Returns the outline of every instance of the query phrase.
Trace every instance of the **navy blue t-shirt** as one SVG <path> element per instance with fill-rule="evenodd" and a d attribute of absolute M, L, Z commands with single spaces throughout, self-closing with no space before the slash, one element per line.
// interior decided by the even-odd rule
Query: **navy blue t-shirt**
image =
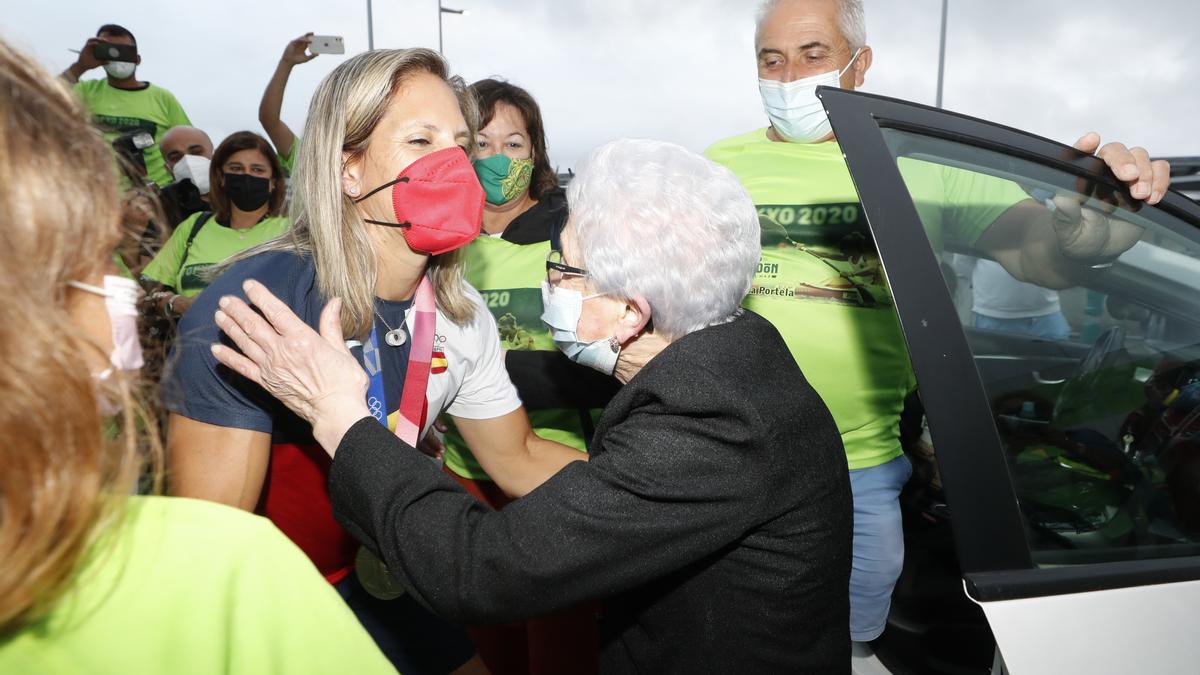
<path fill-rule="evenodd" d="M 179 333 L 163 383 L 164 404 L 170 411 L 198 421 L 215 425 L 271 433 L 273 443 L 312 444 L 311 428 L 257 385 L 217 362 L 209 346 L 217 341 L 234 346 L 215 324 L 214 317 L 220 298 L 228 295 L 247 300 L 241 284 L 246 280 L 253 279 L 265 286 L 311 327 L 318 330 L 320 314 L 326 303 L 317 285 L 315 265 L 311 257 L 293 252 L 278 251 L 260 254 L 237 263 L 215 280 L 197 298 L 179 324 Z M 409 355 L 409 341 L 398 347 L 387 346 L 382 339 L 389 324 L 393 329 L 402 326 L 411 301 L 395 302 L 376 299 L 376 327 L 379 360 L 369 359 L 372 371 L 378 363 L 382 371 L 387 415 L 398 409 Z M 363 346 L 350 349 L 359 363 L 363 364 Z"/>
<path fill-rule="evenodd" d="M 255 384 L 215 361 L 209 346 L 217 341 L 232 345 L 215 324 L 214 314 L 223 295 L 245 298 L 241 283 L 254 278 L 289 306 L 305 322 L 316 330 L 325 301 L 317 287 L 315 267 L 311 257 L 291 252 L 269 252 L 239 262 L 215 280 L 199 295 L 180 323 L 180 332 L 164 379 L 163 396 L 167 409 L 188 418 L 217 426 L 263 432 L 271 435 L 269 463 L 255 511 L 267 517 L 305 552 L 330 583 L 337 583 L 352 571 L 358 544 L 334 519 L 326 485 L 332 460 L 312 438 L 310 426 Z M 388 413 L 397 409 L 407 364 L 408 342 L 399 348 L 382 346 L 379 350 Z M 394 326 L 401 325 L 407 304 L 376 301 L 376 308 Z M 352 352 L 362 364 L 362 348 L 354 348 Z M 378 336 L 386 332 L 377 316 Z"/>

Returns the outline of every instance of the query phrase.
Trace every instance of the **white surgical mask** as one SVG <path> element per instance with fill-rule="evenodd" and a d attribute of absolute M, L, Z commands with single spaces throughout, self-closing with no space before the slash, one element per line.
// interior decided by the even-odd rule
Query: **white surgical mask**
<path fill-rule="evenodd" d="M 172 170 L 173 175 L 177 181 L 188 179 L 197 187 L 201 195 L 208 194 L 210 190 L 209 175 L 211 160 L 203 156 L 186 154 L 175 164 Z"/>
<path fill-rule="evenodd" d="M 777 133 L 787 141 L 802 143 L 813 143 L 828 135 L 831 131 L 831 126 L 822 104 L 815 92 L 817 86 L 839 86 L 841 75 L 851 67 L 862 49 L 855 52 L 850 61 L 841 71 L 835 70 L 786 83 L 778 80 L 759 79 L 759 89 L 765 111 Z"/>
<path fill-rule="evenodd" d="M 104 288 L 69 280 L 68 285 L 78 289 L 105 297 L 106 308 L 110 321 L 113 349 L 110 355 L 110 368 L 96 375 L 98 379 L 106 379 L 112 374 L 112 370 L 133 371 L 140 369 L 144 362 L 138 332 L 138 313 L 137 302 L 140 288 L 134 280 L 114 275 L 105 275 L 103 279 Z"/>
<path fill-rule="evenodd" d="M 137 64 L 129 62 L 112 61 L 104 64 L 104 68 L 107 74 L 114 79 L 121 80 L 128 78 L 134 74 Z"/>
<path fill-rule="evenodd" d="M 586 342 L 580 341 L 577 331 L 584 301 L 600 296 L 600 294 L 584 296 L 578 291 L 559 287 L 553 287 L 544 279 L 541 287 L 544 310 L 541 320 L 550 327 L 552 337 L 557 347 L 572 361 L 610 375 L 614 372 L 621 346 L 612 338 Z"/>

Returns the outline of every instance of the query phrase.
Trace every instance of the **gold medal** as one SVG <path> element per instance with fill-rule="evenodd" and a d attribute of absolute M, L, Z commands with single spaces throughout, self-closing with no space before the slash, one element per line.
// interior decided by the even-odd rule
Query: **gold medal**
<path fill-rule="evenodd" d="M 404 594 L 405 590 L 390 574 L 385 564 L 364 547 L 360 547 L 356 556 L 355 571 L 360 583 L 367 592 L 374 597 L 383 600 L 393 600 Z"/>

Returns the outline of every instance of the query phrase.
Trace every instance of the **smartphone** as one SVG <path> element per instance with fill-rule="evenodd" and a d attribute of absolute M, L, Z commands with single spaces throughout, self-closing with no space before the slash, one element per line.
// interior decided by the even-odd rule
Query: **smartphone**
<path fill-rule="evenodd" d="M 136 63 L 137 59 L 137 51 L 135 46 L 131 45 L 102 42 L 99 42 L 94 46 L 93 55 L 98 60 Z"/>
<path fill-rule="evenodd" d="M 345 54 L 344 41 L 343 36 L 329 36 L 315 35 L 311 37 L 308 49 L 311 54 Z"/>

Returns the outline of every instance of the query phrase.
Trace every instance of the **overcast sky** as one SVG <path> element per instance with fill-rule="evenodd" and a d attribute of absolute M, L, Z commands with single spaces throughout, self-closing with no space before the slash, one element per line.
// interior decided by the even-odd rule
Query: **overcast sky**
<path fill-rule="evenodd" d="M 635 136 L 673 140 L 699 151 L 715 140 L 766 125 L 757 93 L 753 44 L 754 0 L 443 0 L 447 6 L 469 9 L 468 16 L 444 16 L 445 54 L 455 71 L 469 81 L 499 75 L 530 90 L 543 107 L 552 161 L 563 169 L 577 164 L 591 148 L 614 137 Z M 1195 0 L 950 0 L 944 107 L 1070 143 L 1087 130 L 1098 130 L 1106 138 L 1145 146 L 1155 155 L 1200 154 L 1200 3 Z M 172 90 L 194 122 L 218 140 L 237 129 L 259 130 L 256 106 L 286 41 L 307 31 L 344 36 L 348 54 L 367 49 L 366 0 L 206 0 L 202 2 L 45 0 L 10 3 L 0 17 L 0 33 L 57 72 L 73 62 L 75 50 L 104 22 L 120 23 L 136 34 L 143 59 L 139 77 Z M 866 0 L 869 43 L 876 54 L 864 90 L 930 104 L 935 100 L 941 0 Z M 437 0 L 374 0 L 375 47 L 437 47 Z M 294 70 L 283 108 L 283 120 L 299 132 L 315 84 L 345 57 L 324 55 Z M 99 69 L 84 77 L 102 77 Z"/>

